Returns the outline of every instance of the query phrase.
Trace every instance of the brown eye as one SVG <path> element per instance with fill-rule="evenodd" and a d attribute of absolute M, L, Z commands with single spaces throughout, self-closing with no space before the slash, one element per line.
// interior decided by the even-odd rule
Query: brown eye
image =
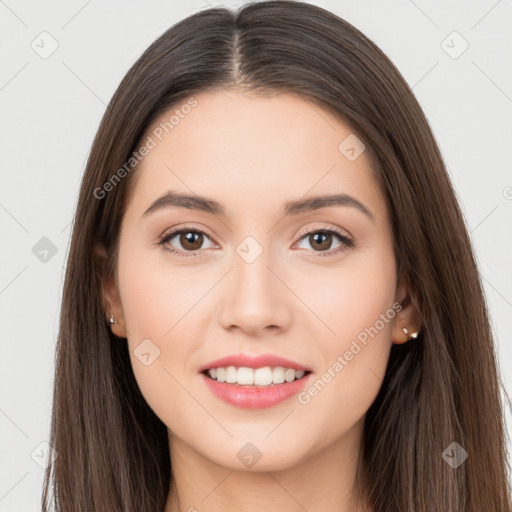
<path fill-rule="evenodd" d="M 332 243 L 333 239 L 332 234 L 325 232 L 318 232 L 309 235 L 309 241 L 314 250 L 327 250 L 331 248 Z"/>
<path fill-rule="evenodd" d="M 181 246 L 186 250 L 190 250 L 192 251 L 200 249 L 203 243 L 203 234 L 198 232 L 191 231 L 181 232 L 179 239 Z"/>
<path fill-rule="evenodd" d="M 318 230 L 308 232 L 303 235 L 298 243 L 302 243 L 306 240 L 314 252 L 318 253 L 318 256 L 333 256 L 355 246 L 355 242 L 347 236 L 333 229 L 316 229 Z M 333 247 L 333 243 L 336 243 L 337 241 L 338 245 Z"/>
<path fill-rule="evenodd" d="M 165 246 L 165 248 L 171 252 L 181 256 L 189 256 L 202 249 L 205 241 L 210 239 L 207 234 L 197 228 L 191 229 L 184 229 L 176 230 L 166 235 L 160 240 L 160 244 Z M 210 247 L 212 245 L 210 240 Z"/>

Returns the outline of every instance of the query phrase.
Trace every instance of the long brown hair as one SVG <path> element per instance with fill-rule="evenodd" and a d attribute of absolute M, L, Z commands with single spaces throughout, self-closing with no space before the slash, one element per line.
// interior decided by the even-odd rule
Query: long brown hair
<path fill-rule="evenodd" d="M 376 157 L 376 178 L 387 201 L 393 227 L 395 257 L 399 274 L 411 285 L 423 322 L 419 338 L 403 345 L 393 345 L 384 382 L 366 417 L 358 485 L 376 512 L 458 512 L 511 512 L 505 433 L 496 356 L 484 293 L 464 219 L 431 129 L 409 86 L 385 54 L 356 28 L 323 8 L 296 1 L 270 1 L 248 4 L 235 11 L 223 8 L 205 9 L 175 24 L 148 48 L 127 73 L 108 106 L 97 133 L 82 181 L 73 227 L 64 287 L 57 346 L 50 444 L 57 453 L 46 470 L 42 503 L 45 512 L 53 499 L 56 512 L 163 512 L 170 488 L 171 474 L 167 429 L 144 400 L 132 372 L 127 346 L 110 332 L 102 302 L 102 282 L 115 271 L 120 224 L 135 171 L 126 166 L 149 124 L 162 113 L 197 93 L 234 87 L 265 93 L 292 92 L 325 109 L 349 125 Z M 455 441 L 469 454 L 466 460 L 454 469 L 441 455 Z M 94 254 L 95 244 L 101 243 L 110 251 L 110 265 L 106 269 Z M 112 182 L 112 176 L 125 165 L 122 179 Z"/>

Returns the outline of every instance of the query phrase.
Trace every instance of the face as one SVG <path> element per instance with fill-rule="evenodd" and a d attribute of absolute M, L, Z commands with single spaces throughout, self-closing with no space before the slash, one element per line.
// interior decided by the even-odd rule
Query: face
<path fill-rule="evenodd" d="M 380 389 L 392 343 L 405 342 L 406 309 L 399 310 L 406 290 L 397 287 L 390 221 L 382 192 L 377 188 L 368 152 L 347 125 L 316 106 L 290 93 L 266 97 L 234 92 L 214 92 L 195 96 L 190 108 L 176 106 L 154 122 L 142 139 L 148 149 L 138 167 L 121 228 L 116 283 L 108 289 L 108 304 L 118 322 L 114 332 L 127 338 L 135 378 L 148 404 L 169 429 L 171 444 L 186 446 L 208 461 L 229 468 L 250 468 L 249 457 L 261 453 L 256 470 L 285 469 L 358 437 L 364 416 Z M 315 202 L 293 207 L 293 202 L 334 195 L 346 195 L 345 201 Z M 172 199 L 154 202 L 171 192 L 210 200 L 206 203 Z M 213 381 L 203 369 L 231 367 L 213 372 L 216 378 L 238 379 L 237 383 Z M 165 127 L 177 108 L 179 115 Z M 234 359 L 215 362 L 232 355 Z"/>

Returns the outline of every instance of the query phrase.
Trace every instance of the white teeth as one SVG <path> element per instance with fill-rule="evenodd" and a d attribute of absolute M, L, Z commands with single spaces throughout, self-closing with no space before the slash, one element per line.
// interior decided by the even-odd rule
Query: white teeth
<path fill-rule="evenodd" d="M 237 383 L 241 385 L 253 385 L 254 383 L 254 379 L 255 377 L 254 372 L 251 368 L 243 367 L 239 367 L 237 373 Z"/>
<path fill-rule="evenodd" d="M 273 375 L 272 379 L 275 384 L 285 383 L 284 382 L 285 378 L 284 377 L 285 372 L 285 368 L 281 367 L 275 367 L 273 370 Z"/>
<path fill-rule="evenodd" d="M 225 368 L 217 368 L 216 370 L 216 380 L 219 382 L 225 382 L 226 378 L 226 372 Z M 210 376 L 213 378 L 215 378 L 211 373 L 210 372 Z"/>
<path fill-rule="evenodd" d="M 267 386 L 272 384 L 272 379 L 273 373 L 271 367 L 265 367 L 261 368 L 254 369 L 254 384 L 261 386 Z"/>
<path fill-rule="evenodd" d="M 292 382 L 295 378 L 295 371 L 291 369 L 287 369 L 285 372 L 285 380 L 288 382 Z"/>
<path fill-rule="evenodd" d="M 226 383 L 233 383 L 237 382 L 237 371 L 236 367 L 232 366 L 230 366 L 226 368 L 226 375 L 225 379 Z"/>
<path fill-rule="evenodd" d="M 305 376 L 305 371 L 281 367 L 265 367 L 254 369 L 246 367 L 241 367 L 229 366 L 225 367 L 213 368 L 208 371 L 208 375 L 214 380 L 234 384 L 250 386 L 269 386 L 275 384 L 281 384 L 285 382 L 290 383 Z"/>

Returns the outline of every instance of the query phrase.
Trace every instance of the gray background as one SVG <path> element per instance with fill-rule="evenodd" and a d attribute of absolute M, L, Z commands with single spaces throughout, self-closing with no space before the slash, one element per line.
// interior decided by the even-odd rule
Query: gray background
<path fill-rule="evenodd" d="M 85 0 L 35 2 L 10 0 L 0 1 L 0 124 L 1 158 L 0 215 L 1 237 L 0 296 L 1 333 L 0 382 L 0 512 L 38 511 L 43 474 L 42 464 L 49 432 L 54 356 L 61 294 L 70 230 L 80 180 L 95 131 L 111 95 L 128 69 L 146 47 L 173 23 L 210 5 L 238 6 L 241 2 L 110 1 Z M 504 383 L 509 391 L 512 372 L 510 333 L 512 329 L 512 281 L 510 267 L 512 251 L 512 176 L 510 158 L 512 138 L 512 0 L 463 2 L 394 0 L 390 1 L 312 1 L 317 5 L 329 9 L 356 26 L 383 49 L 411 85 L 428 118 L 443 153 L 467 221 L 485 285 Z M 511 416 L 507 406 L 506 419 L 510 429 Z"/>

